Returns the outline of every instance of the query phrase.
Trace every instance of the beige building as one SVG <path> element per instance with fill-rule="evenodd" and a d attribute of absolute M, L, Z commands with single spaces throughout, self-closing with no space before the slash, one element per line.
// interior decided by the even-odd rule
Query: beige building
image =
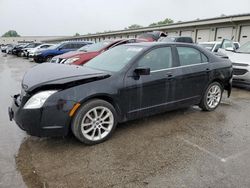
<path fill-rule="evenodd" d="M 50 40 L 53 39 L 53 40 L 58 38 L 62 38 L 62 35 L 61 37 L 57 36 L 23 36 L 19 37 L 0 37 L 0 44 L 15 44 L 20 43 L 37 42 L 41 42 L 46 40 Z"/>
<path fill-rule="evenodd" d="M 153 27 L 146 27 L 137 29 L 127 30 L 122 30 L 95 34 L 83 35 L 76 37 L 64 37 L 57 39 L 44 40 L 44 42 L 51 42 L 51 43 L 64 41 L 71 40 L 78 40 L 91 41 L 98 42 L 103 40 L 121 38 L 133 38 L 145 32 L 156 31 L 162 31 L 166 32 L 170 36 L 188 36 L 192 37 L 195 42 L 212 41 L 219 41 L 224 38 L 229 39 L 233 39 L 234 41 L 238 41 L 242 44 L 246 42 L 246 41 L 250 41 L 250 14 L 242 14 L 240 15 L 225 16 L 207 19 L 196 20 L 184 22 L 180 22 L 172 24 Z"/>

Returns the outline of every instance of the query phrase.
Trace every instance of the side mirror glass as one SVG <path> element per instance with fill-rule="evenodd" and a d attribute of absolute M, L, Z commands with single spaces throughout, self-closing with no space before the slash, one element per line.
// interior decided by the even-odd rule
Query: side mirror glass
<path fill-rule="evenodd" d="M 133 71 L 137 74 L 136 75 L 140 76 L 141 75 L 150 75 L 150 68 L 137 68 Z"/>

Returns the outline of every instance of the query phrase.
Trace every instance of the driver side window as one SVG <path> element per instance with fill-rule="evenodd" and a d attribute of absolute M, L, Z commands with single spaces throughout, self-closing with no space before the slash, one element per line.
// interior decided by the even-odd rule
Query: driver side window
<path fill-rule="evenodd" d="M 146 54 L 139 60 L 138 67 L 141 67 L 150 68 L 151 71 L 155 71 L 163 69 L 171 68 L 172 66 L 172 54 L 171 47 L 163 47 L 155 49 L 154 49 Z"/>

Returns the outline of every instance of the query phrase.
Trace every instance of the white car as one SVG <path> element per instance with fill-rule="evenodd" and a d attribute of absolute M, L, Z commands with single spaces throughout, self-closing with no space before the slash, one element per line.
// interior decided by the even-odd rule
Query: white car
<path fill-rule="evenodd" d="M 221 46 L 221 43 L 223 42 L 219 41 L 213 41 L 209 42 L 201 42 L 197 44 L 203 47 L 212 52 L 218 52 L 218 50 Z"/>
<path fill-rule="evenodd" d="M 234 53 L 232 53 L 228 54 L 229 59 L 233 62 L 233 68 L 234 72 L 233 81 L 234 85 L 245 86 L 250 86 L 250 41 L 243 45 Z"/>
<path fill-rule="evenodd" d="M 207 49 L 212 52 L 217 52 L 219 51 L 223 53 L 224 52 L 224 54 L 228 54 L 225 51 L 234 51 L 240 47 L 240 46 L 239 42 L 235 42 L 227 39 L 225 39 L 221 41 L 202 42 L 200 42 L 199 45 Z"/>
<path fill-rule="evenodd" d="M 50 47 L 51 46 L 55 45 L 53 44 L 42 44 L 34 48 L 27 50 L 27 54 L 28 52 L 27 56 L 32 58 L 35 54 L 36 52 L 44 50 Z"/>

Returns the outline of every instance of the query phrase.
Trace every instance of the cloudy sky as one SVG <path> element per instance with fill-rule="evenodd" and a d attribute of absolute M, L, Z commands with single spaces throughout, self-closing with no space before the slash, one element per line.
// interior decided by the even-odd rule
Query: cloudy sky
<path fill-rule="evenodd" d="M 250 0 L 179 0 L 0 0 L 0 35 L 11 29 L 17 31 L 20 35 L 27 36 L 36 36 L 40 35 L 51 36 L 58 35 L 62 36 L 69 35 L 73 35 L 77 32 L 81 34 L 92 33 L 113 30 L 120 30 L 132 24 L 138 24 L 146 26 L 153 22 L 157 22 L 166 18 L 170 18 L 176 21 L 187 21 L 197 19 L 216 17 L 222 14 L 229 15 L 246 13 L 250 13 Z"/>

